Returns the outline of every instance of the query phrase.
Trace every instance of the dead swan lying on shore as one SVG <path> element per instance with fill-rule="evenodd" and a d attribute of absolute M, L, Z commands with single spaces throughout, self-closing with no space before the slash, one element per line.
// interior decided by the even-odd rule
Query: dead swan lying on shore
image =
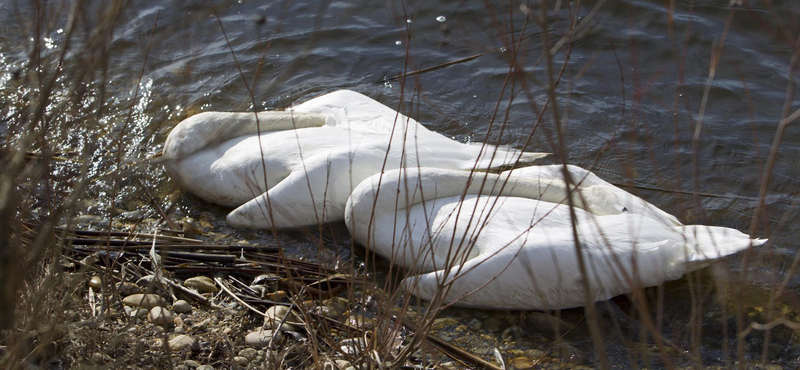
<path fill-rule="evenodd" d="M 346 223 L 355 240 L 384 257 L 407 268 L 412 276 L 402 282 L 407 290 L 426 300 L 487 309 L 557 309 L 584 306 L 586 297 L 576 247 L 569 207 L 566 203 L 567 188 L 563 179 L 561 166 L 531 166 L 498 175 L 430 168 L 394 170 L 368 178 L 355 189 L 347 202 Z M 574 198 L 576 227 L 593 301 L 605 300 L 641 287 L 655 286 L 701 267 L 707 262 L 765 243 L 765 239 L 752 239 L 737 230 L 721 227 L 680 224 L 677 219 L 647 202 L 606 182 L 584 169 L 570 165 L 570 173 L 578 187 Z M 442 286 L 450 290 L 444 297 Z"/>
<path fill-rule="evenodd" d="M 346 90 L 340 90 L 310 100 L 285 111 L 258 112 L 258 126 L 253 113 L 233 113 L 209 112 L 197 114 L 179 123 L 168 136 L 163 153 L 169 175 L 191 192 L 207 201 L 225 206 L 238 207 L 227 216 L 228 223 L 237 227 L 287 229 L 343 220 L 345 204 L 353 188 L 366 178 L 381 171 L 405 167 L 414 168 L 419 166 L 468 170 L 477 164 L 478 169 L 505 166 L 518 162 L 530 162 L 544 155 L 540 153 L 524 153 L 511 149 L 475 144 L 463 144 L 431 131 L 413 120 L 361 94 Z"/>

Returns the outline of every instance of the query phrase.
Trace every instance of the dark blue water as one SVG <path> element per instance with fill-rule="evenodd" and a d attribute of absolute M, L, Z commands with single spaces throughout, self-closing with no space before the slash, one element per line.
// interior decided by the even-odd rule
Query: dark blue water
<path fill-rule="evenodd" d="M 55 119 L 54 145 L 62 151 L 81 151 L 88 142 L 94 142 L 92 171 L 96 179 L 90 186 L 87 212 L 103 212 L 111 190 L 103 176 L 113 165 L 114 141 L 133 103 L 133 118 L 126 131 L 125 156 L 135 164 L 157 153 L 171 127 L 193 113 L 210 110 L 231 111 L 284 107 L 336 89 L 353 89 L 405 112 L 432 129 L 461 141 L 503 143 L 528 150 L 558 152 L 553 110 L 538 114 L 548 97 L 548 71 L 543 36 L 553 45 L 568 34 L 574 16 L 581 20 L 582 30 L 553 54 L 553 75 L 560 75 L 556 100 L 569 162 L 590 168 L 609 181 L 638 185 L 634 191 L 687 223 L 714 224 L 750 232 L 769 152 L 778 151 L 754 236 L 771 238 L 771 243 L 750 256 L 746 275 L 742 275 L 744 256 L 737 255 L 698 275 L 705 279 L 702 351 L 703 364 L 724 365 L 723 341 L 735 346 L 732 295 L 727 294 L 743 286 L 749 297 L 769 297 L 772 283 L 788 282 L 777 309 L 791 319 L 798 317 L 800 281 L 790 270 L 800 239 L 795 212 L 800 170 L 800 133 L 797 122 L 788 125 L 778 148 L 773 143 L 791 84 L 799 81 L 790 64 L 797 47 L 800 4 L 791 0 L 762 3 L 754 1 L 735 9 L 725 1 L 679 2 L 672 9 L 663 1 L 610 1 L 593 14 L 594 4 L 565 2 L 550 3 L 544 30 L 533 16 L 527 20 L 519 3 L 491 4 L 475 1 L 429 1 L 420 3 L 283 1 L 237 1 L 139 1 L 126 10 L 116 23 L 107 64 L 107 111 L 97 125 L 69 126 L 66 118 Z M 27 4 L 3 4 L 0 19 L 0 80 L 6 100 L 25 94 L 12 76 L 30 57 L 31 10 Z M 690 351 L 690 284 L 683 280 L 668 284 L 663 326 L 678 347 Z M 794 335 L 776 335 L 768 349 L 768 360 L 787 366 L 795 364 L 800 345 Z M 165 196 L 177 190 L 157 165 L 130 165 L 125 173 L 140 176 Z M 219 221 L 226 212 L 186 196 L 177 212 L 196 218 L 208 209 Z M 56 53 L 63 39 L 65 9 L 44 32 Z M 746 322 L 766 322 L 763 298 L 745 302 Z M 73 89 L 70 78 L 80 66 L 76 55 L 68 54 L 64 77 L 57 84 L 59 92 Z M 746 360 L 760 360 L 764 335 L 757 331 L 747 338 Z M 611 358 L 627 364 L 626 345 L 608 333 Z M 123 204 L 137 193 L 134 181 L 125 178 L 117 202 Z M 98 25 L 97 4 L 86 5 L 87 24 Z M 78 46 L 88 43 L 89 28 L 78 30 L 73 43 Z M 589 354 L 593 350 L 587 336 L 570 341 Z M 800 110 L 800 99 L 789 96 L 788 113 Z M 458 318 L 485 317 L 484 313 L 453 311 Z M 464 343 L 487 345 L 468 332 Z M 692 363 L 684 355 L 671 354 L 677 364 Z M 431 67 L 473 56 L 477 57 L 441 68 Z M 402 80 L 395 75 L 431 68 Z M 708 79 L 712 61 L 718 56 L 713 80 Z M 309 242 L 294 253 L 313 253 Z M 578 320 L 583 311 L 573 310 L 564 314 Z M 542 14 L 539 6 L 527 5 L 537 18 Z M 502 328 L 484 331 L 498 338 Z M 729 325 L 729 336 L 722 336 L 721 325 Z M 141 86 L 132 101 L 142 68 Z M 2 109 L 5 118 L 14 116 L 10 109 Z M 699 197 L 681 192 L 708 193 Z M 253 86 L 251 95 L 243 80 Z"/>

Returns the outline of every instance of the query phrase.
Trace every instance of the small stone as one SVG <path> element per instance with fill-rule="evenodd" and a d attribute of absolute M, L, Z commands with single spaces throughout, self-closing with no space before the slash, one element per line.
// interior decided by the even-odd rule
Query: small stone
<path fill-rule="evenodd" d="M 195 227 L 190 223 L 187 221 L 188 222 L 183 222 L 179 223 L 179 227 L 180 227 L 184 237 L 189 238 L 197 238 L 203 235 L 203 231 Z"/>
<path fill-rule="evenodd" d="M 186 333 L 186 329 L 182 326 L 177 326 L 174 331 L 175 334 L 184 334 Z"/>
<path fill-rule="evenodd" d="M 192 327 L 193 330 L 202 331 L 206 329 L 209 325 L 211 323 L 211 319 L 206 319 L 198 323 L 195 323 Z"/>
<path fill-rule="evenodd" d="M 562 334 L 573 326 L 573 325 L 552 315 L 538 312 L 530 312 L 526 314 L 525 322 L 525 326 L 533 331 L 548 333 L 557 333 Z"/>
<path fill-rule="evenodd" d="M 483 325 L 481 321 L 478 319 L 473 319 L 469 321 L 468 326 L 473 330 L 479 330 L 481 329 Z"/>
<path fill-rule="evenodd" d="M 523 370 L 531 369 L 535 367 L 536 363 L 536 362 L 526 357 L 516 357 L 511 361 L 511 365 L 512 365 L 514 369 Z"/>
<path fill-rule="evenodd" d="M 350 362 L 345 360 L 337 359 L 339 360 L 335 360 L 336 367 L 340 369 L 346 369 L 352 366 Z"/>
<path fill-rule="evenodd" d="M 458 321 L 452 318 L 439 318 L 433 321 L 432 328 L 434 330 L 441 330 L 445 328 L 450 326 L 454 327 L 458 325 L 459 323 Z"/>
<path fill-rule="evenodd" d="M 295 327 L 289 323 L 292 322 L 297 322 L 300 320 L 294 312 L 290 312 L 288 307 L 280 305 L 276 305 L 267 309 L 265 313 L 265 322 L 266 326 L 272 329 L 277 329 L 280 324 L 280 331 L 294 331 Z M 289 316 L 281 326 L 280 323 L 287 314 L 289 314 Z"/>
<path fill-rule="evenodd" d="M 266 294 L 266 299 L 271 300 L 275 302 L 279 302 L 286 298 L 288 294 L 284 291 L 277 291 L 275 292 Z"/>
<path fill-rule="evenodd" d="M 169 348 L 174 351 L 193 350 L 191 351 L 199 350 L 199 345 L 198 341 L 191 337 L 187 335 L 182 334 L 176 336 L 168 342 Z"/>
<path fill-rule="evenodd" d="M 173 318 L 171 313 L 165 308 L 157 306 L 152 308 L 149 312 L 148 317 L 148 321 L 156 325 L 163 326 L 167 326 L 173 324 Z"/>
<path fill-rule="evenodd" d="M 131 310 L 128 314 L 133 318 L 142 318 L 148 315 L 149 312 L 150 311 L 144 308 L 137 308 L 135 309 L 131 309 Z"/>
<path fill-rule="evenodd" d="M 140 210 L 136 210 L 132 211 L 128 211 L 120 213 L 120 218 L 127 221 L 132 221 L 140 219 L 142 216 L 142 211 Z"/>
<path fill-rule="evenodd" d="M 273 335 L 274 331 L 267 329 L 260 329 L 260 330 L 249 333 L 246 335 L 245 340 L 246 344 L 252 347 L 260 348 L 267 345 L 270 341 Z M 279 335 L 276 339 L 279 339 Z"/>
<path fill-rule="evenodd" d="M 117 292 L 124 297 L 136 294 L 141 293 L 141 288 L 137 285 L 133 283 L 127 282 L 121 282 L 116 285 Z"/>
<path fill-rule="evenodd" d="M 248 359 L 248 360 L 252 360 L 256 358 L 258 356 L 258 352 L 256 349 L 250 348 L 244 348 L 238 352 L 238 356 L 244 357 Z"/>
<path fill-rule="evenodd" d="M 520 327 L 514 326 L 513 326 L 504 330 L 502 334 L 502 337 L 505 342 L 509 342 L 513 341 L 522 336 L 523 333 Z"/>
<path fill-rule="evenodd" d="M 192 307 L 189 303 L 184 300 L 178 300 L 173 303 L 173 310 L 177 313 L 189 313 L 192 311 Z"/>
<path fill-rule="evenodd" d="M 246 358 L 242 356 L 237 356 L 233 358 L 233 362 L 240 366 L 246 366 L 249 362 L 250 361 Z"/>
<path fill-rule="evenodd" d="M 147 275 L 141 278 L 136 281 L 136 285 L 142 287 L 147 287 L 155 283 L 156 283 L 156 279 L 155 275 L 150 274 L 152 275 Z"/>
<path fill-rule="evenodd" d="M 214 367 L 210 365 L 202 365 L 198 367 L 197 370 L 214 370 Z"/>
<path fill-rule="evenodd" d="M 195 289 L 201 293 L 216 293 L 220 290 L 216 286 L 214 282 L 211 278 L 204 276 L 197 276 L 188 279 L 184 281 L 184 286 Z"/>
<path fill-rule="evenodd" d="M 187 360 L 183 363 L 187 366 L 191 368 L 196 368 L 200 366 L 200 365 L 197 361 L 191 360 Z"/>
<path fill-rule="evenodd" d="M 123 304 L 130 306 L 146 308 L 149 309 L 158 306 L 166 306 L 166 301 L 158 295 L 152 294 L 134 294 L 129 296 L 128 296 L 123 299 Z"/>
<path fill-rule="evenodd" d="M 88 285 L 90 287 L 96 291 L 100 290 L 102 287 L 102 282 L 99 276 L 94 276 L 89 280 Z"/>

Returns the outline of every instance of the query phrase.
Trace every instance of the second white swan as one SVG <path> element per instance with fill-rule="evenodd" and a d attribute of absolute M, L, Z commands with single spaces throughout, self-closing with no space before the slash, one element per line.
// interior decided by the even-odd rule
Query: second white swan
<path fill-rule="evenodd" d="M 348 200 L 345 215 L 348 228 L 355 239 L 380 255 L 407 268 L 412 275 L 403 281 L 404 287 L 423 299 L 471 307 L 493 309 L 559 309 L 585 305 L 587 293 L 591 301 L 603 300 L 644 287 L 658 285 L 665 281 L 677 279 L 707 262 L 765 242 L 729 228 L 697 225 L 684 226 L 673 216 L 578 167 L 570 166 L 569 171 L 577 187 L 571 185 L 575 207 L 571 210 L 566 201 L 568 187 L 563 179 L 562 166 L 533 166 L 498 175 L 430 168 L 397 170 L 370 177 L 359 185 Z M 586 267 L 582 271 L 576 250 L 576 234 Z M 589 283 L 588 294 L 582 281 L 585 277 Z"/>

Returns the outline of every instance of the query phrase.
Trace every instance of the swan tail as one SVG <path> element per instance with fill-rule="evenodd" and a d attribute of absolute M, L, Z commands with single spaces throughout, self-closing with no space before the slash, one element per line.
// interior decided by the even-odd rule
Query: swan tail
<path fill-rule="evenodd" d="M 734 229 L 723 227 L 696 225 L 682 226 L 684 237 L 686 241 L 687 254 L 686 263 L 705 262 L 724 257 L 744 250 L 751 247 L 760 246 L 768 240 L 758 238 L 752 239 L 744 233 Z"/>
<path fill-rule="evenodd" d="M 486 152 L 474 163 L 471 163 L 469 167 L 464 169 L 471 169 L 473 164 L 477 170 L 487 170 L 500 168 L 517 164 L 528 164 L 532 163 L 536 160 L 549 155 L 549 153 L 533 152 L 521 152 L 518 150 L 507 148 L 507 149 L 490 146 L 488 146 Z"/>

